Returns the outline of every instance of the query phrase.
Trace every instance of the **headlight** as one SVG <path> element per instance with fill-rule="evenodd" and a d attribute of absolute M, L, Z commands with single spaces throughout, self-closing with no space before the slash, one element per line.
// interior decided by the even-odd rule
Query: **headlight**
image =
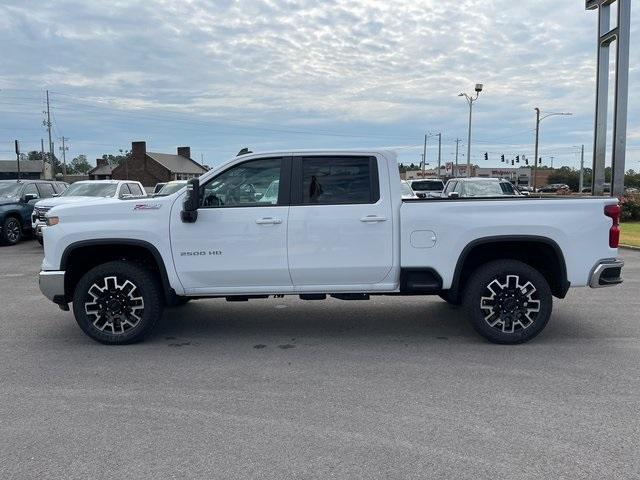
<path fill-rule="evenodd" d="M 53 226 L 58 224 L 59 222 L 59 217 L 55 216 L 49 216 L 51 217 L 46 217 L 46 225 L 49 226 Z"/>

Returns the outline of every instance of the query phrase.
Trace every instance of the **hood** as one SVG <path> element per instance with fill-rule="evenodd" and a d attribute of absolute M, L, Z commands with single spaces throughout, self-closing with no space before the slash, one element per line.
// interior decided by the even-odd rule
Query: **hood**
<path fill-rule="evenodd" d="M 19 202 L 19 198 L 17 197 L 0 197 L 0 205 L 15 204 Z"/>
<path fill-rule="evenodd" d="M 100 200 L 111 197 L 102 197 L 80 196 L 62 196 L 60 197 L 54 197 L 45 199 L 40 201 L 36 203 L 35 207 L 51 208 L 55 206 L 62 205 L 77 203 L 95 202 L 96 200 Z"/>

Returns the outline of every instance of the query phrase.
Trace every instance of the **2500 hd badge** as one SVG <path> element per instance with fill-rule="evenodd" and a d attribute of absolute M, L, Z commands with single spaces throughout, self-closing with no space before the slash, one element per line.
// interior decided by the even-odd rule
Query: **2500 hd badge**
<path fill-rule="evenodd" d="M 222 251 L 218 250 L 209 250 L 207 251 L 190 251 L 180 252 L 180 256 L 207 256 L 218 255 L 222 255 Z"/>

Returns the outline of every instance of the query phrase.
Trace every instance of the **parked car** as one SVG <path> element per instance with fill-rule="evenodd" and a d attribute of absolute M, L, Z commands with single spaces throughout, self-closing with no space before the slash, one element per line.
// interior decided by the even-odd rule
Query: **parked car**
<path fill-rule="evenodd" d="M 401 180 L 401 190 L 402 198 L 405 199 L 414 199 L 419 198 L 416 194 L 412 189 L 409 183 L 405 180 Z"/>
<path fill-rule="evenodd" d="M 424 198 L 436 198 L 441 197 L 444 187 L 444 183 L 441 179 L 435 178 L 430 178 L 426 179 L 416 179 L 408 181 L 412 189 L 419 197 Z"/>
<path fill-rule="evenodd" d="M 55 198 L 49 198 L 36 203 L 31 216 L 31 227 L 34 234 L 39 243 L 43 244 L 42 229 L 45 225 L 45 213 L 55 206 L 88 201 L 98 197 L 119 199 L 133 197 L 146 197 L 147 195 L 141 183 L 140 182 L 127 180 L 89 180 L 75 182 L 59 196 Z"/>
<path fill-rule="evenodd" d="M 186 186 L 187 182 L 186 180 L 177 180 L 165 183 L 157 192 L 152 195 L 155 197 L 160 196 L 164 196 L 172 194 L 178 191 Z"/>
<path fill-rule="evenodd" d="M 476 330 L 492 342 L 510 344 L 526 342 L 542 331 L 551 316 L 553 297 L 563 298 L 570 287 L 604 287 L 621 283 L 623 262 L 617 258 L 620 208 L 615 198 L 534 198 L 519 196 L 484 198 L 402 200 L 396 154 L 386 151 L 339 151 L 285 152 L 242 155 L 188 182 L 187 188 L 167 197 L 117 201 L 105 199 L 55 206 L 46 214 L 47 228 L 43 230 L 46 247 L 39 279 L 41 293 L 67 311 L 71 302 L 77 323 L 89 337 L 106 344 L 124 344 L 141 340 L 160 319 L 164 305 L 177 305 L 192 298 L 225 297 L 230 301 L 298 294 L 302 300 L 319 300 L 328 295 L 341 300 L 366 300 L 372 295 L 439 295 L 451 304 L 465 303 L 465 312 Z M 279 194 L 262 203 L 247 194 L 277 182 Z"/>
<path fill-rule="evenodd" d="M 490 197 L 515 196 L 522 196 L 508 180 L 497 178 L 471 177 L 469 178 L 455 178 L 448 181 L 443 192 L 443 196 L 451 198 Z"/>
<path fill-rule="evenodd" d="M 0 185 L 0 244 L 11 245 L 18 243 L 24 236 L 31 233 L 32 227 L 30 219 L 35 204 L 39 199 L 53 197 L 63 192 L 67 186 L 65 182 L 36 180 L 1 180 Z"/>
<path fill-rule="evenodd" d="M 555 193 L 569 190 L 570 192 L 570 188 L 568 185 L 559 183 L 554 183 L 556 184 L 550 184 L 540 188 L 539 189 L 538 191 L 542 193 Z"/>

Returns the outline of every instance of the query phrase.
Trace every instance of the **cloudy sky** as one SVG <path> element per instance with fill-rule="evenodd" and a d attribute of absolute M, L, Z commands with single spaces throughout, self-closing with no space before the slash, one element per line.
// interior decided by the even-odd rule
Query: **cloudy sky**
<path fill-rule="evenodd" d="M 546 112 L 569 111 L 574 116 L 548 118 L 541 126 L 541 155 L 547 165 L 553 155 L 556 165 L 579 165 L 579 144 L 586 144 L 586 160 L 590 163 L 593 123 L 597 13 L 585 11 L 583 0 L 503 0 L 321 1 L 295 0 L 231 1 L 61 1 L 41 2 L 3 0 L 0 11 L 0 158 L 11 158 L 14 137 L 20 139 L 24 150 L 38 149 L 46 133 L 42 126 L 44 91 L 50 91 L 56 150 L 61 136 L 69 137 L 69 158 L 84 153 L 91 158 L 129 148 L 131 141 L 146 140 L 150 151 L 170 152 L 180 145 L 191 145 L 193 158 L 214 166 L 246 146 L 255 151 L 279 149 L 396 146 L 403 162 L 419 161 L 424 133 L 442 133 L 442 162 L 454 160 L 455 138 L 462 138 L 460 162 L 465 160 L 468 108 L 459 92 L 472 92 L 476 81 L 486 86 L 474 108 L 473 162 L 486 166 L 499 166 L 499 154 L 533 156 L 534 106 Z M 627 168 L 640 169 L 640 9 L 632 10 L 631 60 Z M 432 165 L 437 155 L 437 140 L 430 136 L 427 157 Z"/>

